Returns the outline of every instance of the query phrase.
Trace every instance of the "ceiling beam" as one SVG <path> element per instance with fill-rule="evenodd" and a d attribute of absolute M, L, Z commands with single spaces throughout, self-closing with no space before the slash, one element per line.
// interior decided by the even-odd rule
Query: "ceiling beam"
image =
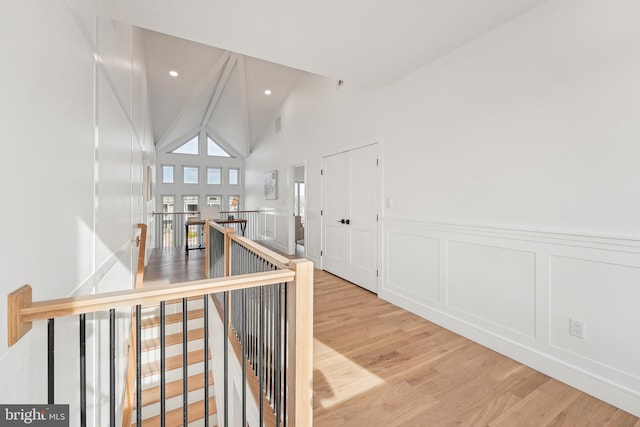
<path fill-rule="evenodd" d="M 245 139 L 243 146 L 244 152 L 244 158 L 248 157 L 251 151 L 251 138 L 249 120 L 248 93 L 245 56 L 243 54 L 238 61 L 238 73 L 243 115 L 243 128 Z"/>
<path fill-rule="evenodd" d="M 171 124 L 156 144 L 156 149 L 160 149 L 174 141 L 170 137 L 175 128 L 185 114 L 188 106 L 193 102 L 197 94 L 211 87 L 215 78 L 220 72 L 228 61 L 231 56 L 231 52 L 224 51 L 220 56 L 205 78 L 198 83 L 191 92 L 179 112 L 173 120 Z"/>
<path fill-rule="evenodd" d="M 230 58 L 226 65 L 224 70 L 216 86 L 210 102 L 206 112 L 201 123 L 201 126 L 204 127 L 208 124 L 222 95 L 233 70 L 237 63 L 239 54 L 232 53 Z"/>

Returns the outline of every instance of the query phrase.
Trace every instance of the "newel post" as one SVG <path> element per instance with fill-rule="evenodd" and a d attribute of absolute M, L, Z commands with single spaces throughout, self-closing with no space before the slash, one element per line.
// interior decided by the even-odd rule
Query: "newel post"
<path fill-rule="evenodd" d="M 287 405 L 289 425 L 301 427 L 313 425 L 313 283 L 313 263 L 305 259 L 291 260 L 288 266 L 296 272 L 295 281 L 289 286 L 288 309 L 290 314 L 289 321 L 289 357 L 287 394 L 289 401 Z"/>

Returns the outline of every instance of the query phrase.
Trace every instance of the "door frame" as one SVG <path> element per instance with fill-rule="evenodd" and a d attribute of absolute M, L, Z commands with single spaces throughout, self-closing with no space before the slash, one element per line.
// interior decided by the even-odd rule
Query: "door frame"
<path fill-rule="evenodd" d="M 291 256 L 296 254 L 295 225 L 294 199 L 295 197 L 295 169 L 298 167 L 304 167 L 305 199 L 305 217 L 306 215 L 306 200 L 308 200 L 308 184 L 307 186 L 308 173 L 307 160 L 305 159 L 304 161 L 290 165 L 288 168 L 288 173 L 287 177 L 288 181 L 288 185 L 287 210 L 289 219 L 288 222 L 288 252 Z M 305 258 L 307 253 L 307 229 L 305 226 L 304 232 L 305 250 L 304 249 Z"/>
<path fill-rule="evenodd" d="M 377 157 L 379 162 L 376 187 L 377 193 L 377 211 L 378 219 L 376 227 L 377 242 L 376 255 L 377 270 L 378 274 L 376 280 L 376 293 L 379 293 L 383 273 L 382 244 L 383 240 L 382 235 L 383 207 L 384 193 L 383 195 L 384 162 L 383 158 L 384 148 L 384 140 L 383 136 L 376 136 L 327 152 L 321 155 L 321 171 L 324 171 L 324 159 L 327 157 L 351 151 L 375 144 L 377 144 Z M 320 262 L 320 269 L 324 271 L 323 258 L 324 249 L 325 249 L 324 227 L 325 216 L 321 213 L 320 226 L 321 251 Z M 326 204 L 327 193 L 325 195 L 324 175 L 321 173 L 320 191 L 321 189 L 321 212 L 324 213 Z M 307 170 L 305 168 L 305 180 Z"/>

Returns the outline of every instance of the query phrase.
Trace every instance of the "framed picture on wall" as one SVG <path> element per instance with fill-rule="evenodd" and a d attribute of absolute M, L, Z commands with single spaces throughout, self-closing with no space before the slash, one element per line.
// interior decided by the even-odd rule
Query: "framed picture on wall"
<path fill-rule="evenodd" d="M 277 171 L 276 170 L 265 173 L 264 178 L 264 200 L 273 200 L 277 199 Z"/>

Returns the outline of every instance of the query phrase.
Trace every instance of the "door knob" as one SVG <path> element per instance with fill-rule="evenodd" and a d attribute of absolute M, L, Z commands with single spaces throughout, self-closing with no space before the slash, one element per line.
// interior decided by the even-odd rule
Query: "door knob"
<path fill-rule="evenodd" d="M 336 221 L 339 222 L 343 224 L 347 223 L 346 222 L 345 219 L 341 219 L 341 220 Z"/>
<path fill-rule="evenodd" d="M 346 219 L 345 222 L 347 225 L 350 224 L 350 220 L 348 219 Z"/>

